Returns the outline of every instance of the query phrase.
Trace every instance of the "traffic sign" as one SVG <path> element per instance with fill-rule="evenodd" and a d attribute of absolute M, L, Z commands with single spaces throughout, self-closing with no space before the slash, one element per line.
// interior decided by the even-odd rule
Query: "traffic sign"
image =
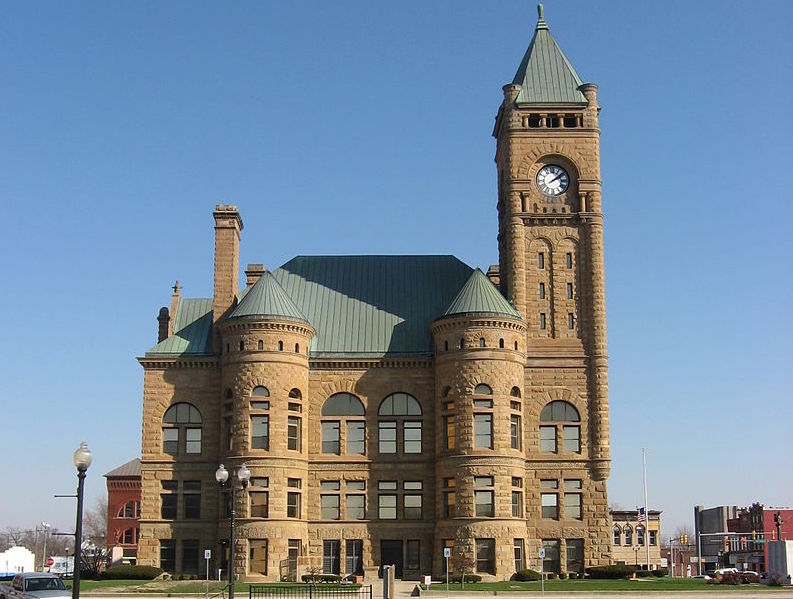
<path fill-rule="evenodd" d="M 444 549 L 443 547 L 443 554 L 444 558 L 449 558 L 451 554 L 451 550 L 449 547 L 445 547 Z"/>
<path fill-rule="evenodd" d="M 54 559 L 51 557 L 47 557 L 46 561 L 46 565 L 49 567 L 51 567 L 54 563 Z"/>

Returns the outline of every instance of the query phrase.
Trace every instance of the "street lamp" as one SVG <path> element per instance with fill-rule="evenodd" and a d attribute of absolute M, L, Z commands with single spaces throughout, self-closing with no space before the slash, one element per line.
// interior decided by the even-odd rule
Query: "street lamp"
<path fill-rule="evenodd" d="M 231 501 L 230 520 L 229 561 L 228 567 L 229 575 L 229 599 L 234 599 L 234 561 L 236 541 L 235 536 L 235 521 L 236 515 L 235 504 L 236 486 L 232 478 L 230 485 L 230 497 Z M 236 475 L 240 482 L 243 490 L 247 488 L 251 473 L 247 466 L 244 463 L 236 469 Z M 229 473 L 222 463 L 215 473 L 215 477 L 223 490 L 229 478 Z"/>
<path fill-rule="evenodd" d="M 635 565 L 637 568 L 638 570 L 638 553 L 640 549 L 640 547 L 639 545 L 635 545 L 631 548 L 633 548 L 635 555 Z"/>
<path fill-rule="evenodd" d="M 44 534 L 43 541 L 42 561 L 41 565 L 42 571 L 44 571 L 44 567 L 46 563 L 47 557 L 47 542 L 50 528 L 50 524 L 42 521 L 41 526 Z"/>
<path fill-rule="evenodd" d="M 83 441 L 73 455 L 73 462 L 78 472 L 77 507 L 75 534 L 75 563 L 73 577 L 72 599 L 79 599 L 80 570 L 81 560 L 82 528 L 83 497 L 84 493 L 84 483 L 86 472 L 92 461 L 92 455 L 85 442 Z"/>

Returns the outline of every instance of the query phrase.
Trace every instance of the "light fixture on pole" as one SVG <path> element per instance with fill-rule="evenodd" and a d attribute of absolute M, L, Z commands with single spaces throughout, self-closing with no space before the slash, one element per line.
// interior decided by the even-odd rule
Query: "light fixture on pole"
<path fill-rule="evenodd" d="M 44 569 L 45 565 L 47 565 L 47 542 L 50 528 L 51 528 L 50 524 L 42 521 L 41 526 L 44 535 L 43 539 L 42 562 L 42 572 Z"/>
<path fill-rule="evenodd" d="M 236 485 L 232 477 L 230 484 L 230 527 L 228 575 L 229 585 L 229 599 L 234 599 L 234 569 L 236 538 L 235 539 L 236 499 Z M 243 490 L 247 488 L 251 473 L 247 466 L 244 463 L 237 468 L 236 475 L 241 484 Z M 229 478 L 229 472 L 222 463 L 215 473 L 215 477 L 223 490 Z"/>
<path fill-rule="evenodd" d="M 82 527 L 84 484 L 86 473 L 92 462 L 92 455 L 85 442 L 83 441 L 73 455 L 73 462 L 78 472 L 77 504 L 77 508 L 75 532 L 75 551 L 72 595 L 72 599 L 79 599 L 80 572 L 81 560 Z"/>

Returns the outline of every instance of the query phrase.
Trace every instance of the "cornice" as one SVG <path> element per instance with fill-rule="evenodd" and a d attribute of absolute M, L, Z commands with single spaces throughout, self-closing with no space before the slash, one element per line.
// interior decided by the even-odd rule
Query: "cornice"
<path fill-rule="evenodd" d="M 404 357 L 406 358 L 392 357 L 368 358 L 358 357 L 342 358 L 344 357 L 335 358 L 309 357 L 309 368 L 312 370 L 338 370 L 361 369 L 365 370 L 373 368 L 432 368 L 434 361 L 432 357 L 427 356 L 425 357 Z"/>
<path fill-rule="evenodd" d="M 217 356 L 211 355 L 203 356 L 148 356 L 138 357 L 137 359 L 144 369 L 157 369 L 178 368 L 185 369 L 208 368 L 217 368 L 219 364 L 219 360 Z"/>
<path fill-rule="evenodd" d="M 315 331 L 311 324 L 285 320 L 267 320 L 247 319 L 242 318 L 238 319 L 228 319 L 219 324 L 222 333 L 231 332 L 256 330 L 257 331 L 262 330 L 295 333 L 300 334 L 310 338 L 315 335 Z"/>
<path fill-rule="evenodd" d="M 493 328 L 524 332 L 527 326 L 521 321 L 517 319 L 504 316 L 488 315 L 489 316 L 464 315 L 460 315 L 435 321 L 430 328 L 433 333 L 449 331 L 457 329 L 461 326 L 468 327 L 474 327 Z"/>

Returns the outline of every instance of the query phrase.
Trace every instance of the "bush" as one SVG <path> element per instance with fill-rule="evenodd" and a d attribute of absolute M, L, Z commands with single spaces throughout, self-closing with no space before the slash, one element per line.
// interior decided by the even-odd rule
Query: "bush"
<path fill-rule="evenodd" d="M 557 578 L 557 574 L 553 572 L 551 572 L 547 574 L 547 579 L 550 580 L 554 580 Z"/>
<path fill-rule="evenodd" d="M 527 581 L 540 581 L 540 573 L 534 570 L 530 569 L 524 569 L 519 571 L 512 575 L 511 580 L 524 582 Z"/>
<path fill-rule="evenodd" d="M 585 572 L 590 578 L 597 579 L 625 579 L 631 577 L 636 570 L 635 566 L 621 565 L 607 565 L 605 566 L 596 566 L 586 568 Z"/>
<path fill-rule="evenodd" d="M 480 582 L 482 579 L 481 575 L 479 575 L 470 573 L 465 575 L 464 581 L 467 585 L 467 583 L 473 583 Z M 462 576 L 459 574 L 454 574 L 449 576 L 449 581 L 452 583 L 462 583 Z"/>
<path fill-rule="evenodd" d="M 575 572 L 569 572 L 568 575 L 569 579 L 571 579 L 571 580 L 579 578 L 579 573 Z"/>
<path fill-rule="evenodd" d="M 652 575 L 659 578 L 666 576 L 668 576 L 669 572 L 670 571 L 666 568 L 659 568 L 657 569 L 652 571 Z"/>
<path fill-rule="evenodd" d="M 337 583 L 341 581 L 341 576 L 333 574 L 306 574 L 302 576 L 302 581 L 305 583 Z"/>
<path fill-rule="evenodd" d="M 163 573 L 162 569 L 154 566 L 136 565 L 120 565 L 109 568 L 102 573 L 102 578 L 107 579 L 124 579 L 147 580 L 152 580 Z"/>
<path fill-rule="evenodd" d="M 568 573 L 564 572 L 562 572 L 559 574 L 559 578 L 563 580 L 568 578 Z"/>
<path fill-rule="evenodd" d="M 647 578 L 651 576 L 652 576 L 652 572 L 648 570 L 640 569 L 635 572 L 636 577 L 639 578 Z"/>

